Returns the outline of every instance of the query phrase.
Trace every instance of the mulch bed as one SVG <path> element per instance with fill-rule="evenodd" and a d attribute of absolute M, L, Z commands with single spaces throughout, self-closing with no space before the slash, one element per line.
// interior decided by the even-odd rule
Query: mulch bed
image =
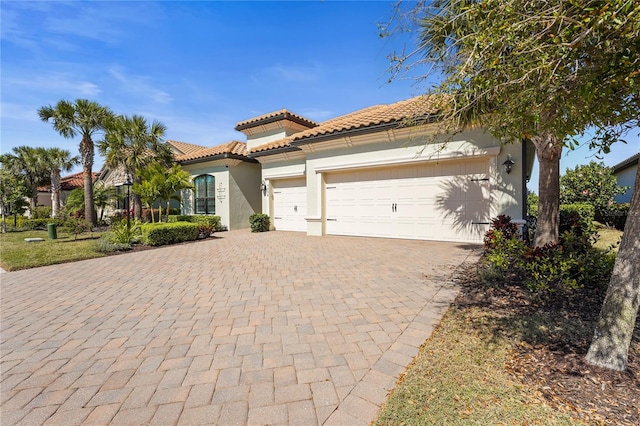
<path fill-rule="evenodd" d="M 636 321 L 636 326 L 628 357 L 628 369 L 622 373 L 586 364 L 585 358 L 604 297 L 604 289 L 583 289 L 569 297 L 557 298 L 551 303 L 534 303 L 526 292 L 519 287 L 494 288 L 482 287 L 478 282 L 475 265 L 461 275 L 467 278 L 459 280 L 463 288 L 454 305 L 461 309 L 473 306 L 487 309 L 501 317 L 531 324 L 544 324 L 546 332 L 533 337 L 522 332 L 509 335 L 514 341 L 513 355 L 505 367 L 515 378 L 525 385 L 538 391 L 550 406 L 569 411 L 575 419 L 589 424 L 640 425 L 640 321 Z M 503 321 L 496 331 L 503 332 L 505 328 Z"/>

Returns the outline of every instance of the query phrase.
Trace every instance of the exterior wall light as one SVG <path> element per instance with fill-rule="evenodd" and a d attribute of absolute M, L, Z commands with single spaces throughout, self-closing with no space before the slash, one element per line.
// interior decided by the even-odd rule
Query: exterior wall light
<path fill-rule="evenodd" d="M 512 159 L 510 154 L 508 155 L 507 156 L 507 160 L 504 162 L 502 164 L 504 168 L 504 171 L 508 174 L 510 174 L 515 163 Z"/>
<path fill-rule="evenodd" d="M 260 185 L 260 189 L 264 196 L 265 194 L 266 196 L 268 186 L 267 185 L 266 181 L 263 179 L 261 184 Z"/>

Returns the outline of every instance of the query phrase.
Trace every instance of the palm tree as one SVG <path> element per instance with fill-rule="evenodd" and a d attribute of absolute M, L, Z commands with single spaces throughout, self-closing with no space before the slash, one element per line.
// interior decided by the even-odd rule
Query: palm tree
<path fill-rule="evenodd" d="M 93 196 L 92 170 L 94 161 L 94 147 L 93 136 L 98 132 L 103 130 L 113 118 L 113 114 L 109 108 L 100 105 L 96 102 L 78 98 L 74 103 L 64 100 L 59 101 L 55 107 L 51 106 L 41 107 L 38 112 L 39 117 L 47 123 L 51 119 L 54 129 L 65 138 L 73 138 L 80 134 L 81 138 L 79 147 L 83 169 L 85 202 L 85 216 L 94 227 L 97 221 Z"/>
<path fill-rule="evenodd" d="M 30 209 L 37 207 L 37 187 L 50 184 L 50 171 L 44 165 L 41 148 L 37 148 L 26 146 L 19 146 L 13 148 L 11 153 L 4 154 L 0 157 L 0 161 L 7 170 L 11 170 L 16 177 L 20 177 L 27 191 L 30 202 Z"/>
<path fill-rule="evenodd" d="M 108 186 L 102 182 L 99 182 L 95 184 L 93 189 L 95 206 L 100 209 L 99 222 L 102 222 L 104 214 L 104 210 L 111 202 L 111 200 L 115 194 L 115 188 L 111 186 Z"/>
<path fill-rule="evenodd" d="M 60 209 L 61 172 L 62 171 L 70 171 L 73 167 L 75 165 L 79 163 L 79 159 L 77 156 L 71 157 L 70 151 L 53 147 L 55 148 L 38 148 L 39 155 L 41 159 L 43 167 L 50 171 L 50 177 L 52 197 L 52 217 L 59 217 Z"/>
<path fill-rule="evenodd" d="M 160 198 L 166 201 L 166 214 L 168 222 L 170 207 L 170 200 L 173 199 L 180 201 L 181 197 L 177 194 L 184 189 L 193 189 L 194 187 L 191 175 L 179 165 L 175 164 L 170 169 L 166 171 L 166 178 L 164 184 L 160 186 Z"/>
<path fill-rule="evenodd" d="M 100 153 L 105 157 L 107 165 L 115 169 L 120 167 L 124 168 L 124 172 L 131 177 L 134 184 L 140 184 L 142 180 L 139 173 L 152 162 L 158 162 L 167 167 L 173 161 L 173 154 L 170 147 L 163 140 L 167 127 L 157 121 L 153 121 L 151 126 L 143 116 L 133 115 L 132 117 L 120 116 L 113 120 L 106 133 L 104 141 L 100 142 L 98 146 Z M 141 218 L 142 203 L 139 195 L 134 192 L 133 198 L 135 215 L 137 219 Z"/>

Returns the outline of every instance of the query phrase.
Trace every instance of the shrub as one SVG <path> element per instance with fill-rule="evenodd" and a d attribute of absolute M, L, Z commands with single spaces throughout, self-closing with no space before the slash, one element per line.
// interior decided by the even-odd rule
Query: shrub
<path fill-rule="evenodd" d="M 630 205 L 629 203 L 617 204 L 619 203 L 614 203 L 609 205 L 603 216 L 600 220 L 606 225 L 614 227 L 619 230 L 623 231 L 629 213 Z"/>
<path fill-rule="evenodd" d="M 483 259 L 482 277 L 486 284 L 501 285 L 512 283 L 524 286 L 535 299 L 548 300 L 553 294 L 567 294 L 586 286 L 594 284 L 599 286 L 608 282 L 615 258 L 613 254 L 592 248 L 592 232 L 583 225 L 584 212 L 579 208 L 567 208 L 564 217 L 566 231 L 562 233 L 559 243 L 551 244 L 536 248 L 529 248 L 524 242 L 519 240 L 517 233 L 513 232 L 506 217 L 492 220 L 492 226 L 485 236 L 485 253 Z"/>
<path fill-rule="evenodd" d="M 169 215 L 168 223 L 183 222 L 189 222 L 201 224 L 205 227 L 213 227 L 213 231 L 218 232 L 222 230 L 221 220 L 220 216 L 210 215 Z"/>
<path fill-rule="evenodd" d="M 126 220 L 120 220 L 112 223 L 110 232 L 107 235 L 108 241 L 114 244 L 125 244 L 130 246 L 133 243 L 138 243 L 141 239 L 141 232 L 140 223 L 136 221 L 130 222 L 128 225 Z"/>
<path fill-rule="evenodd" d="M 251 230 L 253 232 L 264 232 L 269 231 L 270 225 L 270 219 L 269 215 L 260 213 L 254 213 L 249 218 Z"/>
<path fill-rule="evenodd" d="M 512 222 L 510 216 L 506 215 L 499 215 L 498 217 L 491 220 L 491 227 L 489 231 L 485 234 L 484 242 L 485 248 L 492 248 L 495 243 L 495 232 L 500 232 L 502 238 L 506 239 L 510 239 L 518 237 L 518 229 L 517 225 Z"/>
<path fill-rule="evenodd" d="M 63 229 L 70 233 L 74 234 L 74 239 L 77 239 L 77 235 L 88 231 L 92 231 L 92 226 L 90 222 L 82 218 L 71 218 L 64 221 Z"/>
<path fill-rule="evenodd" d="M 52 213 L 52 207 L 46 206 L 38 206 L 31 209 L 31 218 L 34 219 L 43 219 L 50 218 Z"/>
<path fill-rule="evenodd" d="M 181 222 L 177 222 L 175 223 L 159 223 L 153 224 L 149 223 L 141 225 L 142 235 L 142 240 L 143 244 L 153 246 L 172 244 L 188 241 L 192 241 L 197 239 L 199 234 L 199 227 L 197 223 Z"/>
<path fill-rule="evenodd" d="M 109 241 L 108 237 L 103 236 L 95 242 L 94 248 L 97 252 L 104 253 L 109 253 L 119 251 L 124 251 L 131 250 L 131 244 L 123 243 L 114 243 Z"/>
<path fill-rule="evenodd" d="M 26 230 L 46 230 L 49 223 L 54 223 L 58 226 L 62 226 L 64 222 L 62 219 L 56 218 L 27 219 L 18 217 L 18 223 L 17 227 Z"/>
<path fill-rule="evenodd" d="M 579 234 L 595 234 L 595 227 L 593 223 L 595 219 L 595 211 L 593 205 L 582 203 L 578 203 L 576 204 L 564 204 L 560 205 L 560 225 L 559 230 L 560 234 L 567 232 L 575 232 Z"/>

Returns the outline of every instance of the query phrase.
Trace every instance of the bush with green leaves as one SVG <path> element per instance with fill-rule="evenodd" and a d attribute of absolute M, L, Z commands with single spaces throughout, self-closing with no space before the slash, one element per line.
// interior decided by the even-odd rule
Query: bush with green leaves
<path fill-rule="evenodd" d="M 52 211 L 52 207 L 48 206 L 38 206 L 31 209 L 31 218 L 34 219 L 46 219 L 51 217 Z"/>
<path fill-rule="evenodd" d="M 201 224 L 206 228 L 213 227 L 213 231 L 218 232 L 222 230 L 221 220 L 220 216 L 212 215 L 169 215 L 168 221 L 169 223 L 182 222 L 189 222 Z"/>
<path fill-rule="evenodd" d="M 110 231 L 107 234 L 108 241 L 114 244 L 127 244 L 129 245 L 140 242 L 141 238 L 141 227 L 139 221 L 130 221 L 128 224 L 126 220 L 122 220 L 111 223 Z"/>
<path fill-rule="evenodd" d="M 623 231 L 627 218 L 629 214 L 630 207 L 630 203 L 615 203 L 609 207 L 602 218 L 604 224 L 614 227 L 614 228 Z"/>
<path fill-rule="evenodd" d="M 270 225 L 270 219 L 269 215 L 260 213 L 255 213 L 250 216 L 249 219 L 251 230 L 251 232 L 264 232 L 269 231 Z"/>
<path fill-rule="evenodd" d="M 123 243 L 113 243 L 106 238 L 102 237 L 95 241 L 94 247 L 97 252 L 104 253 L 109 253 L 121 251 L 126 251 L 131 250 L 132 247 L 131 244 Z"/>
<path fill-rule="evenodd" d="M 627 188 L 619 186 L 611 168 L 593 161 L 586 165 L 578 165 L 573 170 L 568 169 L 560 179 L 561 191 L 561 204 L 587 203 L 594 207 L 596 220 L 606 223 L 607 211 L 615 204 L 614 197 L 625 192 Z"/>
<path fill-rule="evenodd" d="M 595 235 L 595 227 L 593 223 L 595 219 L 595 207 L 586 203 L 576 203 L 574 204 L 564 204 L 560 205 L 560 222 L 559 230 L 560 234 L 567 232 L 572 232 L 580 234 Z"/>
<path fill-rule="evenodd" d="M 82 218 L 69 218 L 63 223 L 62 229 L 74 235 L 74 239 L 77 239 L 78 235 L 88 231 L 92 231 L 92 226 L 89 221 Z"/>
<path fill-rule="evenodd" d="M 146 245 L 156 246 L 179 243 L 187 241 L 192 241 L 197 239 L 199 234 L 199 226 L 197 223 L 183 222 L 177 222 L 175 223 L 146 223 L 141 225 L 142 237 L 142 243 Z"/>
<path fill-rule="evenodd" d="M 65 222 L 61 219 L 55 218 L 28 219 L 23 217 L 22 218 L 18 217 L 17 224 L 17 228 L 25 230 L 46 230 L 49 223 L 53 223 L 58 226 L 62 226 Z"/>
<path fill-rule="evenodd" d="M 536 248 L 529 247 L 519 239 L 517 233 L 503 231 L 511 229 L 504 218 L 492 221 L 492 227 L 485 236 L 485 252 L 482 263 L 482 277 L 485 283 L 492 285 L 503 285 L 516 283 L 526 288 L 534 299 L 547 300 L 554 294 L 568 294 L 586 286 L 600 286 L 607 283 L 610 276 L 615 258 L 614 254 L 593 248 L 592 243 L 592 233 L 585 229 L 578 214 L 571 210 L 572 214 L 567 216 L 567 230 L 561 235 L 560 242 Z"/>

